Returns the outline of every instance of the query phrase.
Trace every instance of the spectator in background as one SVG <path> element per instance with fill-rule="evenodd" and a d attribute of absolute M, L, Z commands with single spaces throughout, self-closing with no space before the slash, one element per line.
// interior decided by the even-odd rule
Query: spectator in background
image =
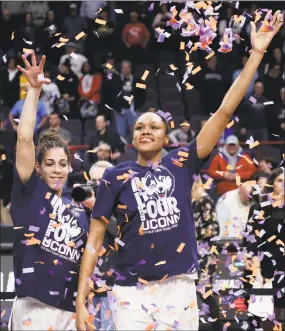
<path fill-rule="evenodd" d="M 103 81 L 107 79 L 111 79 L 113 74 L 119 76 L 119 72 L 116 70 L 115 65 L 115 55 L 114 57 L 113 53 L 109 52 L 106 56 L 103 61 L 103 63 L 101 66 L 102 73 L 103 77 Z M 109 64 L 113 67 L 110 69 L 105 65 Z"/>
<path fill-rule="evenodd" d="M 8 8 L 4 8 L 2 11 L 2 17 L 0 21 L 0 32 L 1 30 L 0 37 L 0 48 L 3 52 L 4 54 L 8 51 L 13 49 L 14 45 L 14 43 L 11 39 L 12 34 L 15 29 L 15 25 L 12 19 Z"/>
<path fill-rule="evenodd" d="M 36 27 L 41 27 L 45 21 L 46 13 L 48 10 L 49 9 L 47 1 L 29 1 L 26 8 L 26 11 L 32 14 L 33 18 L 33 22 Z"/>
<path fill-rule="evenodd" d="M 60 114 L 57 113 L 57 112 L 53 112 L 49 114 L 49 127 L 48 129 L 43 131 L 40 136 L 39 139 L 40 140 L 43 135 L 52 130 L 53 131 L 57 132 L 61 137 L 65 144 L 70 144 L 72 137 L 71 133 L 67 130 L 61 127 L 61 121 Z"/>
<path fill-rule="evenodd" d="M 234 71 L 233 76 L 232 82 L 234 82 L 240 74 L 243 68 L 246 64 L 248 60 L 249 56 L 247 55 L 243 55 L 241 59 L 242 65 L 242 67 L 241 68 Z M 252 80 L 245 96 L 245 98 L 249 98 L 252 94 L 252 92 L 254 88 L 254 84 L 255 82 L 258 78 L 258 71 L 256 71 L 254 75 L 253 80 Z"/>
<path fill-rule="evenodd" d="M 79 112 L 77 108 L 78 94 L 78 82 L 79 84 L 78 78 L 73 72 L 70 67 L 70 60 L 66 58 L 65 62 L 60 65 L 60 73 L 64 80 L 58 80 L 58 87 L 62 98 L 59 103 L 58 107 L 60 114 L 66 113 L 70 117 L 75 118 L 79 118 Z"/>
<path fill-rule="evenodd" d="M 193 139 L 194 139 L 196 135 L 195 131 L 191 129 L 190 123 L 187 121 L 182 121 L 180 125 L 180 128 L 178 128 L 172 131 L 169 135 L 169 139 L 171 143 L 188 143 Z"/>
<path fill-rule="evenodd" d="M 12 161 L 6 156 L 6 151 L 3 145 L 0 145 L 0 216 L 1 224 L 9 225 L 11 226 L 13 225 L 10 213 L 11 198 L 11 194 L 13 182 L 13 175 L 14 165 Z"/>
<path fill-rule="evenodd" d="M 47 120 L 47 114 L 48 116 L 44 103 L 40 100 L 39 99 L 37 106 L 37 110 L 35 128 L 34 134 L 38 134 L 41 129 L 45 124 Z M 25 100 L 18 100 L 14 105 L 9 114 L 9 117 L 10 123 L 14 130 L 17 131 L 17 125 L 18 127 L 17 121 L 14 120 L 16 119 L 20 119 Z"/>
<path fill-rule="evenodd" d="M 267 63 L 266 64 L 264 68 L 264 75 L 268 74 L 268 70 L 269 70 L 271 64 L 278 64 L 282 69 L 284 66 L 284 57 L 280 48 L 274 48 L 272 51 L 272 55 L 270 61 Z"/>
<path fill-rule="evenodd" d="M 225 91 L 223 77 L 219 70 L 217 66 L 218 66 L 217 58 L 215 55 L 209 59 L 206 63 L 206 68 L 202 71 L 202 75 L 199 79 L 201 80 L 198 83 L 198 88 L 200 91 L 201 100 L 205 113 L 208 115 L 216 112 L 220 105 Z"/>
<path fill-rule="evenodd" d="M 122 38 L 125 45 L 127 49 L 127 57 L 131 62 L 136 63 L 142 63 L 146 60 L 147 56 L 146 49 L 150 38 L 150 34 L 143 22 L 139 22 L 139 16 L 137 12 L 134 11 L 130 13 L 130 17 L 131 23 L 128 23 L 124 28 L 122 32 Z"/>
<path fill-rule="evenodd" d="M 20 73 L 17 69 L 16 59 L 14 58 L 9 58 L 7 64 L 7 68 L 1 71 L 0 76 L 0 95 L 4 105 L 9 107 L 10 110 L 14 104 L 15 104 L 18 99 L 19 101 L 20 85 Z"/>
<path fill-rule="evenodd" d="M 155 30 L 158 26 L 159 27 L 162 29 L 167 30 L 167 23 L 170 19 L 172 17 L 172 13 L 168 10 L 168 7 L 166 3 L 161 3 L 160 6 L 160 12 L 156 14 L 156 15 L 153 21 L 152 26 Z M 159 35 L 156 31 L 155 34 L 155 38 L 157 39 Z"/>
<path fill-rule="evenodd" d="M 262 157 L 259 162 L 258 165 L 258 171 L 260 172 L 267 173 L 269 176 L 272 171 L 273 170 L 278 166 L 278 162 L 274 158 L 270 157 Z"/>
<path fill-rule="evenodd" d="M 99 40 L 97 36 L 97 41 L 98 47 L 100 51 L 106 53 L 114 50 L 116 45 L 115 32 L 115 25 L 109 18 L 108 12 L 105 9 L 98 14 L 98 18 L 106 22 L 104 25 L 100 24 L 97 24 L 96 28 L 92 31 L 96 31 L 99 37 Z"/>
<path fill-rule="evenodd" d="M 101 10 L 107 6 L 107 1 L 89 1 L 83 0 L 82 2 L 81 0 L 80 15 L 83 17 L 87 19 L 92 20 L 92 24 L 94 21 L 95 17 L 95 13 L 97 13 L 101 7 Z"/>
<path fill-rule="evenodd" d="M 8 130 L 7 131 L 8 118 L 4 113 L 0 112 L 0 139 L 1 143 L 6 151 L 8 158 L 9 158 L 13 160 L 15 155 L 14 154 L 14 148 L 16 145 L 16 136 L 17 138 L 16 132 Z"/>
<path fill-rule="evenodd" d="M 209 175 L 216 180 L 217 184 L 217 192 L 218 196 L 222 196 L 226 192 L 236 189 L 238 186 L 236 177 L 239 176 L 241 181 L 245 181 L 251 179 L 256 170 L 256 168 L 249 155 L 243 152 L 243 149 L 240 147 L 238 138 L 233 135 L 228 137 L 227 137 L 224 148 L 223 148 L 222 152 L 215 155 L 212 160 L 208 170 Z"/>
<path fill-rule="evenodd" d="M 109 129 L 106 119 L 103 115 L 98 115 L 95 120 L 96 131 L 90 136 L 89 143 L 89 151 L 99 146 L 100 144 L 104 143 L 110 146 L 112 154 L 111 158 L 115 163 L 121 155 L 125 151 L 126 141 L 121 137 L 120 137 L 118 133 L 113 131 Z M 96 154 L 89 153 L 89 161 L 92 163 L 96 162 Z"/>
<path fill-rule="evenodd" d="M 262 81 L 264 85 L 264 95 L 270 100 L 268 101 L 272 101 L 275 103 L 280 103 L 280 92 L 281 88 L 285 86 L 285 82 L 281 77 L 281 68 L 280 64 L 272 64 L 269 69 L 269 70 L 268 74 L 264 77 L 263 77 Z"/>
<path fill-rule="evenodd" d="M 241 126 L 245 128 L 247 132 L 248 136 L 253 136 L 254 140 L 264 141 L 268 140 L 267 118 L 269 110 L 272 108 L 270 105 L 264 105 L 264 103 L 269 101 L 264 95 L 264 86 L 261 81 L 257 81 L 254 85 L 253 98 L 249 99 L 245 98 L 242 103 L 240 107 L 240 118 Z"/>
<path fill-rule="evenodd" d="M 99 73 L 94 73 L 88 61 L 83 63 L 81 71 L 83 75 L 80 79 L 78 89 L 78 91 L 80 98 L 79 102 L 80 106 L 80 110 L 82 118 L 95 117 L 98 111 L 99 106 L 101 102 L 100 93 L 102 81 L 102 75 Z"/>
<path fill-rule="evenodd" d="M 238 188 L 225 193 L 218 201 L 216 207 L 217 216 L 217 220 L 219 224 L 220 230 L 220 237 L 223 238 L 229 237 L 232 238 L 242 239 L 242 234 L 245 230 L 248 218 L 250 208 L 252 204 L 251 190 L 251 186 L 245 183 Z"/>
<path fill-rule="evenodd" d="M 209 254 L 209 251 L 205 248 L 205 244 L 210 245 L 210 239 L 219 235 L 219 225 L 216 218 L 215 205 L 213 200 L 208 195 L 203 187 L 203 183 L 200 176 L 197 177 L 199 178 L 195 180 L 193 184 L 191 193 L 194 219 L 198 248 L 200 273 L 198 281 L 200 285 L 204 285 L 206 288 L 205 292 L 212 289 L 213 281 L 213 275 L 217 269 L 214 254 Z M 219 308 L 217 303 L 213 296 L 211 295 L 204 299 L 199 290 L 198 291 L 201 301 L 208 305 L 209 307 L 211 318 L 215 320 L 212 325 L 213 329 L 219 331 L 221 330 L 221 323 L 219 317 Z"/>
<path fill-rule="evenodd" d="M 39 45 L 42 42 L 40 33 L 41 31 L 35 27 L 33 17 L 31 13 L 27 12 L 25 15 L 24 21 L 24 25 L 21 26 L 19 30 L 15 32 L 15 37 L 17 33 L 17 36 L 19 41 L 18 48 L 19 46 L 19 51 L 22 52 L 22 48 L 31 48 L 31 46 L 27 44 L 24 40 L 33 42 L 33 49 Z"/>
<path fill-rule="evenodd" d="M 274 113 L 268 118 L 269 122 L 270 138 L 270 140 L 279 140 L 284 141 L 284 131 L 285 111 L 285 87 L 283 87 L 280 91 L 280 98 L 281 102 L 279 103 L 274 105 Z"/>
<path fill-rule="evenodd" d="M 69 7 L 70 11 L 70 15 L 65 18 L 63 22 L 63 26 L 62 27 L 64 36 L 68 38 L 75 38 L 79 33 L 84 32 L 85 34 L 77 43 L 77 48 L 79 52 L 79 53 L 83 54 L 84 52 L 84 42 L 87 36 L 87 23 L 85 19 L 85 18 L 78 14 L 77 7 L 76 3 L 71 3 Z"/>
<path fill-rule="evenodd" d="M 136 88 L 136 84 L 138 81 L 132 73 L 132 67 L 130 61 L 123 61 L 121 65 L 121 72 L 119 76 L 115 75 L 112 76 L 112 79 L 108 79 L 104 82 L 102 92 L 104 103 L 113 109 L 114 109 L 114 113 L 116 126 L 116 130 L 119 134 L 121 136 L 125 137 L 129 131 L 131 133 L 133 129 L 134 123 L 137 117 L 136 111 L 140 109 L 144 103 L 146 95 L 145 93 L 145 89 Z M 129 103 L 130 99 L 133 95 L 133 100 Z"/>
<path fill-rule="evenodd" d="M 66 62 L 67 59 L 69 59 L 70 63 L 70 67 L 74 74 L 76 74 L 78 77 L 79 79 L 82 75 L 82 65 L 89 60 L 83 55 L 76 52 L 77 50 L 77 45 L 73 42 L 69 42 L 66 46 L 66 54 L 61 57 L 60 60 L 60 65 Z"/>
<path fill-rule="evenodd" d="M 48 115 L 55 111 L 55 105 L 60 98 L 60 93 L 57 84 L 54 82 L 49 83 L 51 84 L 44 84 L 42 88 L 42 92 L 40 100 L 45 104 L 46 110 Z M 51 78 L 51 74 L 49 71 L 45 71 L 44 74 L 45 78 L 53 79 Z"/>
<path fill-rule="evenodd" d="M 1 4 L 2 11 L 6 9 L 9 11 L 10 15 L 14 16 L 23 14 L 25 11 L 26 1 L 12 1 L 8 0 L 10 1 L 2 1 Z"/>
<path fill-rule="evenodd" d="M 101 143 L 94 151 L 96 152 L 97 156 L 97 161 L 107 161 L 112 163 L 111 156 L 111 146 L 105 143 Z"/>

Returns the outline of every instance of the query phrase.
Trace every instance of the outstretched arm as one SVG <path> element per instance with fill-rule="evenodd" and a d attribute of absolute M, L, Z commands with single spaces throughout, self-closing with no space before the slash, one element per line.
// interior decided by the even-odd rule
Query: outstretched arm
<path fill-rule="evenodd" d="M 197 137 L 197 143 L 198 147 L 197 152 L 199 158 L 202 159 L 208 156 L 213 149 L 227 125 L 231 117 L 242 100 L 250 84 L 268 46 L 273 38 L 278 32 L 282 25 L 282 16 L 278 10 L 269 23 L 269 18 L 271 15 L 271 11 L 268 11 L 262 26 L 257 33 L 255 24 L 251 21 L 251 37 L 252 51 L 249 59 L 247 63 L 239 76 L 226 94 L 220 107 L 205 124 Z"/>
<path fill-rule="evenodd" d="M 50 79 L 38 80 L 38 75 L 43 74 L 43 69 L 45 61 L 45 56 L 43 56 L 39 65 L 37 66 L 34 51 L 31 55 L 32 59 L 32 67 L 24 55 L 22 57 L 27 69 L 18 66 L 18 68 L 26 77 L 30 85 L 20 118 L 20 121 L 17 130 L 16 162 L 16 166 L 21 182 L 26 184 L 33 172 L 35 165 L 35 149 L 33 141 L 34 130 L 36 121 L 37 105 L 41 90 L 42 85 L 45 83 L 50 83 Z"/>

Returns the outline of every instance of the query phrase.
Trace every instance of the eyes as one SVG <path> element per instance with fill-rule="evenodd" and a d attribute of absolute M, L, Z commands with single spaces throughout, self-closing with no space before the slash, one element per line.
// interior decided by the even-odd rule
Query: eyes
<path fill-rule="evenodd" d="M 151 127 L 151 130 L 158 130 L 159 128 L 159 127 L 155 125 L 151 125 L 150 129 Z M 134 129 L 137 131 L 142 131 L 143 130 L 143 126 L 138 126 Z"/>
<path fill-rule="evenodd" d="M 63 161 L 64 162 L 60 162 L 59 165 L 64 168 L 68 166 L 67 162 Z M 53 165 L 56 163 L 53 162 L 46 162 L 46 166 L 49 167 L 55 166 Z"/>

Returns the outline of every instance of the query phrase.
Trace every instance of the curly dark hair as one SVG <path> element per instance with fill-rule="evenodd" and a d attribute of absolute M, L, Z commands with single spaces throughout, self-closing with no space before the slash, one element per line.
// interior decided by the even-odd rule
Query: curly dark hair
<path fill-rule="evenodd" d="M 67 146 L 63 141 L 61 137 L 53 130 L 51 130 L 41 136 L 39 140 L 39 144 L 37 152 L 37 156 L 36 159 L 39 165 L 41 165 L 43 159 L 45 154 L 49 149 L 54 148 L 62 148 L 64 151 L 67 157 L 68 162 L 70 162 L 70 154 L 69 150 Z"/>

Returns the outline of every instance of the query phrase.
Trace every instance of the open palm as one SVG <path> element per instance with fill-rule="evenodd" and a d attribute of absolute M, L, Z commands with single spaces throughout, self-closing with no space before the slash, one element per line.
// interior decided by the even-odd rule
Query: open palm
<path fill-rule="evenodd" d="M 273 11 L 269 10 L 265 18 L 261 27 L 257 33 L 256 30 L 256 26 L 254 22 L 251 22 L 251 39 L 252 49 L 258 52 L 263 53 L 265 52 L 271 41 L 278 32 L 283 24 L 282 19 L 282 14 L 280 14 L 280 10 L 276 12 L 275 13 L 270 22 L 269 21 L 272 12 Z"/>
<path fill-rule="evenodd" d="M 18 65 L 17 67 L 19 71 L 21 71 L 27 79 L 31 87 L 37 88 L 41 88 L 43 84 L 48 84 L 52 81 L 46 78 L 38 79 L 42 76 L 43 78 L 43 70 L 46 58 L 45 56 L 42 57 L 39 65 L 37 67 L 36 59 L 34 51 L 32 51 L 31 56 L 32 67 L 24 54 L 23 56 L 22 54 L 22 58 L 25 64 L 26 68 L 27 69 L 25 69 Z"/>

